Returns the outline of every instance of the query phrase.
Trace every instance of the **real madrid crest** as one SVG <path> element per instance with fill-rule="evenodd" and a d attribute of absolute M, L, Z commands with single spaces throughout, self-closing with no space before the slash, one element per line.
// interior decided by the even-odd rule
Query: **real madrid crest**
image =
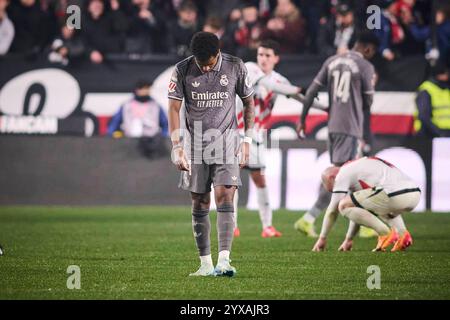
<path fill-rule="evenodd" d="M 228 84 L 229 83 L 226 75 L 221 75 L 220 84 L 223 86 L 227 86 Z"/>

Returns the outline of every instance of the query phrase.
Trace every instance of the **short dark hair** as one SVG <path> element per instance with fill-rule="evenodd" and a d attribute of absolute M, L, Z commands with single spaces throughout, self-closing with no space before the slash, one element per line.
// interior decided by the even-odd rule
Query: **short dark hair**
<path fill-rule="evenodd" d="M 377 36 L 372 32 L 368 30 L 364 30 L 366 31 L 361 32 L 357 38 L 356 42 L 363 45 L 372 45 L 376 47 L 374 48 L 378 48 L 380 44 L 380 42 Z"/>
<path fill-rule="evenodd" d="M 275 55 L 279 55 L 280 51 L 280 44 L 276 41 L 271 39 L 267 39 L 262 41 L 261 42 L 259 46 L 260 47 L 271 49 L 273 50 Z"/>
<path fill-rule="evenodd" d="M 431 75 L 435 77 L 442 74 L 448 73 L 449 70 L 447 65 L 443 62 L 439 60 L 438 60 L 435 65 L 431 67 Z"/>
<path fill-rule="evenodd" d="M 190 45 L 191 50 L 193 54 L 198 61 L 204 62 L 218 54 L 220 45 L 218 37 L 212 33 L 206 32 L 201 31 L 196 33 L 192 38 Z"/>
<path fill-rule="evenodd" d="M 149 81 L 145 79 L 139 79 L 135 84 L 134 89 L 141 89 L 147 87 L 151 87 L 152 83 Z"/>

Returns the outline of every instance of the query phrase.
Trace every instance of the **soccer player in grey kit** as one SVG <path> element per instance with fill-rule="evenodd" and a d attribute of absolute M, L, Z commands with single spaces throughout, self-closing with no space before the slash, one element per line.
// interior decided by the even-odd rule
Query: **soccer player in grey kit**
<path fill-rule="evenodd" d="M 180 187 L 191 192 L 192 206 L 192 221 L 193 231 L 201 262 L 200 268 L 190 276 L 234 276 L 237 270 L 230 265 L 230 256 L 234 227 L 234 214 L 233 199 L 236 188 L 241 185 L 239 170 L 248 163 L 254 115 L 253 89 L 247 74 L 247 70 L 241 59 L 219 51 L 219 40 L 214 34 L 206 32 L 198 32 L 193 37 L 190 44 L 193 55 L 178 63 L 170 81 L 168 93 L 169 103 L 169 125 L 173 147 L 172 152 L 172 160 L 181 172 Z M 217 207 L 217 222 L 219 253 L 217 265 L 213 266 L 210 244 L 210 232 L 211 228 L 209 215 L 211 183 L 214 187 L 214 194 Z M 236 108 L 236 94 L 243 100 L 246 136 L 241 144 L 237 129 Z M 184 99 L 185 115 L 181 117 L 185 123 L 188 133 L 183 135 L 183 143 L 180 139 L 180 110 Z"/>
<path fill-rule="evenodd" d="M 345 162 L 361 157 L 361 143 L 366 139 L 366 143 L 370 134 L 370 110 L 373 100 L 376 73 L 373 66 L 369 61 L 375 54 L 378 46 L 378 40 L 374 34 L 369 31 L 364 31 L 358 38 L 353 49 L 346 53 L 332 56 L 326 60 L 307 91 L 303 110 L 297 130 L 300 136 L 304 135 L 306 116 L 320 88 L 326 86 L 329 94 L 328 128 L 329 134 L 328 145 L 331 163 L 336 166 L 342 166 Z M 321 186 L 318 198 L 314 206 L 294 224 L 296 229 L 313 237 L 317 236 L 314 230 L 314 221 L 318 216 L 328 205 L 332 195 Z M 347 235 L 352 238 L 357 230 L 357 226 L 352 225 Z M 347 248 L 339 248 L 342 250 Z"/>

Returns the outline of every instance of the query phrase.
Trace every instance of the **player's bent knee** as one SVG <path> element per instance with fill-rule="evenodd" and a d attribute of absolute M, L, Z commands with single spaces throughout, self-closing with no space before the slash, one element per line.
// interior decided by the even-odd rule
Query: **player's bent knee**
<path fill-rule="evenodd" d="M 355 205 L 351 199 L 350 196 L 347 196 L 339 202 L 338 207 L 339 212 L 343 215 L 345 215 L 345 209 L 353 207 L 355 207 Z"/>

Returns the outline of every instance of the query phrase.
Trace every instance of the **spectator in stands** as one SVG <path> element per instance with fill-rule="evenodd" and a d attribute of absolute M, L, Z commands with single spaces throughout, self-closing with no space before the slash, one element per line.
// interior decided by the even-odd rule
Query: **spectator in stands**
<path fill-rule="evenodd" d="M 15 31 L 15 36 L 10 48 L 10 52 L 28 54 L 38 54 L 48 43 L 48 38 L 51 33 L 50 26 L 46 18 L 46 14 L 41 9 L 36 0 L 19 0 L 21 1 L 12 2 L 8 9 L 8 15 L 14 25 Z"/>
<path fill-rule="evenodd" d="M 165 29 L 164 18 L 152 0 L 132 0 L 132 5 L 129 14 L 129 28 L 127 33 L 126 46 L 125 52 L 130 53 L 138 53 L 142 54 L 149 53 L 161 53 L 166 51 L 165 41 Z"/>
<path fill-rule="evenodd" d="M 297 2 L 306 21 L 306 26 L 307 32 L 306 36 L 307 46 L 309 49 L 309 51 L 315 54 L 319 52 L 319 47 L 318 40 L 320 36 L 321 26 L 325 25 L 328 21 L 328 17 L 330 1 L 326 0 L 302 0 Z"/>
<path fill-rule="evenodd" d="M 437 28 L 436 30 L 437 34 L 437 45 L 438 47 L 440 60 L 446 63 L 447 67 L 450 67 L 450 5 L 446 5 L 439 8 L 436 12 L 436 16 L 435 16 Z"/>
<path fill-rule="evenodd" d="M 450 94 L 449 71 L 448 67 L 444 63 L 440 62 L 432 69 L 432 78 L 426 81 L 420 85 L 416 101 L 417 110 L 415 114 L 415 118 L 414 127 L 416 132 L 420 135 L 432 138 L 435 137 L 450 137 Z"/>
<path fill-rule="evenodd" d="M 207 7 L 206 7 L 208 15 L 211 16 L 219 17 L 223 20 L 226 20 L 229 16 L 232 11 L 235 10 L 239 11 L 239 8 L 241 0 L 208 0 L 207 3 Z"/>
<path fill-rule="evenodd" d="M 87 5 L 87 13 L 83 18 L 81 31 L 91 62 L 96 63 L 102 63 L 104 59 L 104 55 L 108 53 L 118 53 L 123 51 L 125 34 L 128 26 L 126 17 L 123 12 L 119 10 L 120 5 L 118 0 L 110 0 L 111 11 L 105 11 L 105 2 L 102 0 L 88 0 Z"/>
<path fill-rule="evenodd" d="M 188 0 L 183 2 L 180 6 L 177 12 L 178 14 L 178 19 L 174 22 L 169 25 L 170 36 L 169 45 L 170 51 L 180 57 L 184 57 L 190 55 L 189 43 L 192 37 L 196 32 L 201 30 L 200 25 L 201 25 L 196 5 L 191 1 Z"/>
<path fill-rule="evenodd" d="M 258 13 L 258 8 L 251 2 L 247 2 L 242 5 L 241 10 L 241 17 L 237 23 L 237 27 L 234 33 L 234 40 L 237 46 L 236 54 L 240 57 L 246 60 L 251 56 L 254 56 L 260 42 L 260 37 L 263 30 L 263 25 L 259 18 Z M 237 12 L 233 13 L 238 16 Z"/>
<path fill-rule="evenodd" d="M 59 63 L 63 65 L 68 65 L 70 61 L 83 58 L 85 54 L 85 47 L 82 39 L 78 30 L 70 28 L 66 25 L 63 25 L 60 36 L 56 38 L 53 42 L 51 46 L 51 50 L 48 56 L 49 61 L 53 63 Z"/>
<path fill-rule="evenodd" d="M 118 138 L 124 136 L 132 138 L 139 138 L 139 147 L 144 155 L 151 158 L 157 156 L 162 155 L 166 153 L 164 137 L 168 137 L 168 122 L 164 111 L 150 95 L 151 84 L 144 80 L 139 80 L 135 86 L 133 98 L 121 106 L 117 112 L 112 118 L 108 127 L 108 135 Z"/>
<path fill-rule="evenodd" d="M 219 38 L 220 42 L 220 48 L 224 53 L 234 54 L 235 50 L 235 46 L 231 35 L 227 31 L 223 21 L 220 17 L 216 16 L 211 16 L 207 18 L 203 27 L 203 31 L 213 33 Z"/>
<path fill-rule="evenodd" d="M 14 26 L 8 16 L 6 12 L 6 8 L 8 7 L 10 0 L 0 0 L 0 55 L 4 55 L 8 52 L 12 42 L 14 38 L 15 31 Z"/>
<path fill-rule="evenodd" d="M 337 7 L 337 11 L 335 19 L 331 19 L 322 27 L 319 45 L 321 52 L 327 56 L 344 53 L 348 51 L 353 45 L 358 33 L 354 17 L 354 13 L 350 7 L 346 4 L 342 4 Z"/>
<path fill-rule="evenodd" d="M 383 58 L 389 61 L 393 60 L 400 55 L 405 55 L 424 52 L 424 41 L 423 32 L 420 31 L 415 24 L 416 22 L 413 15 L 413 8 L 415 4 L 415 0 L 397 0 L 392 2 L 384 1 L 383 3 L 386 8 L 383 11 L 381 18 L 381 28 L 373 30 L 380 40 L 379 51 Z"/>
<path fill-rule="evenodd" d="M 263 39 L 267 39 L 269 38 L 277 41 L 280 45 L 280 53 L 289 54 L 299 53 L 304 48 L 305 42 L 305 23 L 302 17 L 299 9 L 295 6 L 291 0 L 278 0 L 273 16 L 267 23 L 266 27 L 263 31 L 261 37 Z"/>

